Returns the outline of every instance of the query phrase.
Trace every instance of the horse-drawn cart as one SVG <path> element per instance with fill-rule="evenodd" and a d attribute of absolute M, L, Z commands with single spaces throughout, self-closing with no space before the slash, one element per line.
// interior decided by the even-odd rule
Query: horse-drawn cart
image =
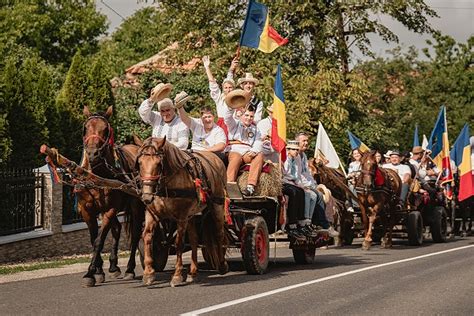
<path fill-rule="evenodd" d="M 267 272 L 270 252 L 270 236 L 282 228 L 279 213 L 283 210 L 277 198 L 265 196 L 246 197 L 242 195 L 237 184 L 227 184 L 227 190 L 229 197 L 229 203 L 225 231 L 227 242 L 227 247 L 240 249 L 245 269 L 249 274 L 262 274 Z M 65 168 L 73 177 L 76 185 L 81 186 L 98 187 L 121 191 L 136 197 L 140 197 L 136 182 L 128 183 L 116 180 L 102 178 L 83 168 L 72 161 L 60 155 L 57 150 L 43 146 L 41 151 L 54 161 L 54 164 Z M 155 229 L 152 251 L 153 255 L 153 267 L 155 271 L 164 271 L 169 255 L 176 254 L 175 243 L 177 224 L 171 220 L 165 219 L 160 221 Z M 319 234 L 315 237 L 300 239 L 291 239 L 279 238 L 278 241 L 289 242 L 289 246 L 292 250 L 296 264 L 302 264 L 313 263 L 315 256 L 316 248 L 327 245 L 329 239 L 329 235 L 325 232 Z M 202 227 L 203 218 L 207 216 L 206 212 L 196 215 L 189 225 L 195 225 L 198 234 L 200 247 L 205 261 L 210 261 L 205 246 L 204 248 Z M 144 243 L 141 239 L 138 248 L 141 260 L 144 266 Z M 185 243 L 185 251 L 190 249 L 189 243 Z"/>

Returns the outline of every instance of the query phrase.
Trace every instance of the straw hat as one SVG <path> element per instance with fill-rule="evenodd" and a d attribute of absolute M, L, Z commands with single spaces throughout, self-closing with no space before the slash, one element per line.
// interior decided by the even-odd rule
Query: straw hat
<path fill-rule="evenodd" d="M 163 99 L 157 103 L 158 110 L 169 107 L 170 108 L 175 108 L 175 107 L 171 99 L 167 98 L 165 98 Z"/>
<path fill-rule="evenodd" d="M 392 153 L 392 152 L 393 151 L 389 150 L 383 155 L 385 158 L 389 158 Z"/>
<path fill-rule="evenodd" d="M 251 82 L 255 84 L 256 85 L 258 85 L 259 81 L 259 80 L 253 77 L 252 73 L 245 73 L 245 75 L 244 77 L 239 79 L 238 81 L 238 85 L 240 85 L 246 82 Z"/>
<path fill-rule="evenodd" d="M 227 94 L 225 98 L 225 101 L 229 108 L 236 109 L 244 107 L 250 102 L 251 96 L 249 93 L 243 90 L 239 89 L 235 89 Z"/>
<path fill-rule="evenodd" d="M 412 153 L 413 154 L 419 154 L 424 152 L 424 149 L 420 146 L 415 146 L 414 148 L 413 146 Z"/>
<path fill-rule="evenodd" d="M 391 152 L 389 156 L 390 156 L 390 157 L 394 155 L 401 156 L 400 152 L 398 150 L 394 150 L 392 151 Z"/>
<path fill-rule="evenodd" d="M 151 90 L 151 95 L 150 99 L 154 102 L 157 102 L 169 97 L 170 94 L 173 86 L 170 84 L 161 83 L 157 85 Z"/>
<path fill-rule="evenodd" d="M 234 88 L 235 86 L 235 81 L 233 79 L 229 78 L 225 78 L 222 83 L 222 86 L 227 83 L 231 84 Z"/>
<path fill-rule="evenodd" d="M 178 109 L 184 106 L 186 102 L 190 100 L 191 97 L 184 91 L 182 91 L 176 95 L 174 101 L 175 107 Z"/>
<path fill-rule="evenodd" d="M 294 149 L 299 150 L 299 142 L 295 140 L 288 140 L 287 143 L 286 148 L 289 149 Z"/>

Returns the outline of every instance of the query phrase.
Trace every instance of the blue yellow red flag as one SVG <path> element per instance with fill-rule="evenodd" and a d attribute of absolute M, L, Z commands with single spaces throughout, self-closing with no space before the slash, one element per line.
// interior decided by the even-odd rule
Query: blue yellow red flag
<path fill-rule="evenodd" d="M 441 184 L 445 185 L 446 196 L 452 199 L 452 189 L 451 185 L 453 181 L 453 177 L 450 158 L 446 116 L 446 110 L 444 106 L 442 106 L 429 140 L 427 149 L 431 151 L 431 156 L 433 161 L 441 173 L 439 180 Z"/>
<path fill-rule="evenodd" d="M 420 146 L 420 144 L 418 132 L 418 124 L 416 124 L 414 134 L 413 143 L 413 147 Z"/>
<path fill-rule="evenodd" d="M 357 149 L 359 149 L 360 152 L 369 152 L 370 150 L 368 146 L 366 145 L 358 138 L 352 133 L 348 130 L 347 131 L 350 142 L 351 148 L 352 150 Z"/>
<path fill-rule="evenodd" d="M 240 42 L 240 46 L 245 46 L 258 49 L 263 52 L 267 53 L 271 53 L 277 48 L 284 45 L 288 42 L 288 39 L 282 37 L 275 29 L 270 26 L 270 19 L 267 6 L 257 2 L 250 0 L 248 5 L 247 14 L 243 26 Z"/>
<path fill-rule="evenodd" d="M 471 148 L 469 138 L 469 125 L 466 123 L 463 128 L 455 142 L 451 151 L 450 157 L 455 164 L 458 168 L 459 181 L 459 185 L 458 200 L 462 201 L 474 195 L 474 175 L 472 171 L 471 158 Z"/>
<path fill-rule="evenodd" d="M 273 105 L 271 141 L 271 145 L 276 151 L 280 152 L 282 161 L 286 161 L 286 152 L 285 148 L 286 144 L 286 109 L 284 96 L 283 91 L 283 85 L 281 75 L 281 66 L 278 64 L 277 71 L 274 86 L 274 98 Z"/>

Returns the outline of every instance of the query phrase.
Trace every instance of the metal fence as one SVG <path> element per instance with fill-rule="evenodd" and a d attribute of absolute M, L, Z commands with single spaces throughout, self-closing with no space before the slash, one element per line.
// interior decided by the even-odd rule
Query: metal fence
<path fill-rule="evenodd" d="M 24 168 L 20 169 L 0 169 L 0 236 L 8 235 L 23 232 L 30 231 L 43 226 L 44 208 L 44 184 L 43 175 L 39 173 L 32 168 Z"/>

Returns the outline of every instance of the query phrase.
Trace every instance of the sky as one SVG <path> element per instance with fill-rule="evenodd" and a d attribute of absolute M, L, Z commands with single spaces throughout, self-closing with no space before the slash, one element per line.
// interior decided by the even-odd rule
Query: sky
<path fill-rule="evenodd" d="M 440 30 L 444 35 L 449 35 L 459 42 L 465 42 L 469 37 L 474 35 L 474 0 L 425 0 L 425 2 L 437 12 L 440 18 L 430 18 L 429 21 L 433 28 Z M 394 48 L 399 45 L 405 49 L 411 46 L 415 46 L 418 50 L 427 47 L 426 40 L 431 37 L 427 35 L 420 35 L 407 30 L 403 25 L 387 16 L 379 16 L 380 21 L 399 36 L 399 43 L 386 43 L 379 37 L 375 35 L 369 35 L 372 45 L 372 50 L 376 56 L 387 56 L 386 51 Z M 110 23 L 109 28 L 109 34 L 119 26 L 123 19 L 131 15 L 136 11 L 143 7 L 152 5 L 152 0 L 136 2 L 138 0 L 96 0 L 98 9 L 108 17 Z M 361 59 L 365 59 L 361 53 L 354 49 L 351 56 L 353 60 Z"/>

